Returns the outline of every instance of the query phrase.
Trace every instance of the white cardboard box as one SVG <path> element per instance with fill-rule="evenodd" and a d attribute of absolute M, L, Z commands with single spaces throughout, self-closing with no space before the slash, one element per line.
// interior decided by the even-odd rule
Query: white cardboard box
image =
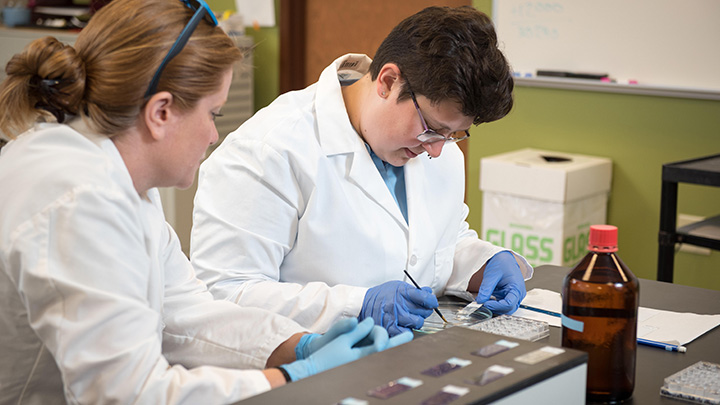
<path fill-rule="evenodd" d="M 494 244 L 512 249 L 523 256 L 534 266 L 545 264 L 572 266 L 587 253 L 589 226 L 593 224 L 604 224 L 606 220 L 607 200 L 611 185 L 612 161 L 606 158 L 533 149 L 523 149 L 481 159 L 480 188 L 483 192 L 482 238 Z"/>

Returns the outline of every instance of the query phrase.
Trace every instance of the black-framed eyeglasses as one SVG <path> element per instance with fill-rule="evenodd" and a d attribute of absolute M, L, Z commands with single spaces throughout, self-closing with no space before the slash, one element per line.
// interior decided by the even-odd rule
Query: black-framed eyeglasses
<path fill-rule="evenodd" d="M 423 143 L 433 143 L 441 141 L 448 143 L 452 143 L 464 140 L 470 137 L 469 131 L 467 130 L 453 132 L 445 136 L 429 128 L 426 123 L 422 114 L 415 95 L 410 86 L 409 82 L 406 81 L 411 97 L 422 123 L 424 130 L 421 134 L 417 135 L 417 139 Z"/>
<path fill-rule="evenodd" d="M 195 11 L 193 16 L 184 28 L 164 59 L 159 66 L 154 75 L 145 94 L 146 98 L 156 93 L 159 79 L 168 62 L 177 55 L 181 51 L 200 22 L 203 19 L 213 26 L 217 26 L 218 22 L 214 14 L 208 5 L 204 0 L 180 0 L 188 7 Z"/>

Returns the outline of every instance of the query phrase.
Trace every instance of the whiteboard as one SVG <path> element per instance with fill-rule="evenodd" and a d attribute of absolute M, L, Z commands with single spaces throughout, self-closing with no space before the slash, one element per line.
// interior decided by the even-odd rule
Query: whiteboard
<path fill-rule="evenodd" d="M 720 92 L 720 0 L 565 0 L 545 1 L 493 0 L 493 17 L 500 45 L 515 72 L 520 75 L 535 74 L 537 70 L 554 70 L 576 72 L 607 73 L 620 84 L 636 80 L 640 85 L 700 89 Z"/>

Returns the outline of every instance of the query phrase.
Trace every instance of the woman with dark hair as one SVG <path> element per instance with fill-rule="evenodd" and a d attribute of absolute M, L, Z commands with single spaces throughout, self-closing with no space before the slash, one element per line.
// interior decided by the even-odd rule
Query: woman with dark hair
<path fill-rule="evenodd" d="M 338 319 L 350 317 L 372 318 L 392 335 L 420 327 L 438 304 L 435 295 L 451 294 L 482 303 L 496 314 L 515 312 L 525 295 L 524 279 L 532 276 L 532 268 L 522 256 L 479 239 L 466 221 L 464 158 L 456 143 L 468 137 L 470 126 L 501 119 L 511 110 L 513 82 L 507 61 L 499 49 L 494 27 L 488 16 L 471 7 L 429 7 L 401 21 L 380 45 L 373 60 L 364 55 L 349 54 L 339 58 L 323 71 L 318 82 L 300 91 L 284 94 L 229 135 L 201 167 L 191 240 L 191 261 L 217 298 L 260 307 L 288 316 L 314 331 L 324 331 Z M 424 288 L 420 290 L 407 282 L 403 269 Z"/>

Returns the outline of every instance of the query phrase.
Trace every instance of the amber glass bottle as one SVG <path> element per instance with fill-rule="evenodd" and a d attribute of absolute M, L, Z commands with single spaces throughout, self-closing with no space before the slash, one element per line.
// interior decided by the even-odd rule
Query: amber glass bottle
<path fill-rule="evenodd" d="M 609 225 L 593 225 L 590 229 L 588 253 L 572 271 L 565 277 L 562 290 L 562 346 L 588 352 L 587 397 L 588 402 L 616 403 L 631 397 L 635 380 L 637 320 L 639 301 L 639 287 L 638 280 L 617 255 L 617 228 Z"/>

